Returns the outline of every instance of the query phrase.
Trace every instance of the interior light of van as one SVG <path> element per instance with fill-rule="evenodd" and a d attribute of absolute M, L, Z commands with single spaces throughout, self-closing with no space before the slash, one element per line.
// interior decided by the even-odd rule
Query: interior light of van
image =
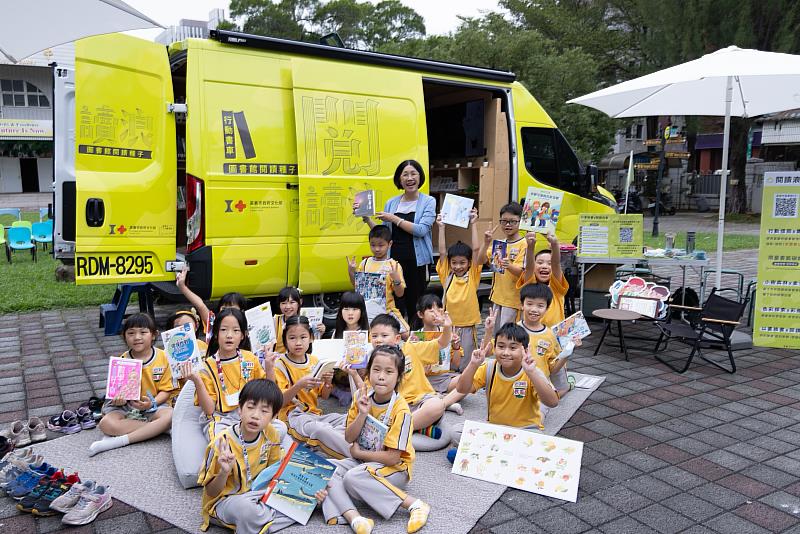
<path fill-rule="evenodd" d="M 187 218 L 186 225 L 187 237 L 187 251 L 191 252 L 203 246 L 204 244 L 204 227 L 205 223 L 203 209 L 203 190 L 204 186 L 203 181 L 193 176 L 186 174 L 186 212 Z"/>

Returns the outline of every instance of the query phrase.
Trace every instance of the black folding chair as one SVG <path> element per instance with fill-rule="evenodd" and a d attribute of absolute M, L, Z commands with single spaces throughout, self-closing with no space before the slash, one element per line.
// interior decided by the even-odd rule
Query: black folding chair
<path fill-rule="evenodd" d="M 736 367 L 732 351 L 730 339 L 735 328 L 739 325 L 748 304 L 748 296 L 742 301 L 729 299 L 719 295 L 716 288 L 714 288 L 702 308 L 682 306 L 674 303 L 669 304 L 674 309 L 685 311 L 685 321 L 655 323 L 661 331 L 655 350 L 655 358 L 677 372 L 682 373 L 687 371 L 696 354 L 709 363 L 729 373 L 735 373 Z M 684 366 L 679 368 L 657 354 L 661 343 L 665 343 L 664 349 L 672 339 L 693 347 Z M 730 363 L 729 368 L 704 356 L 701 349 L 721 345 L 727 350 Z"/>

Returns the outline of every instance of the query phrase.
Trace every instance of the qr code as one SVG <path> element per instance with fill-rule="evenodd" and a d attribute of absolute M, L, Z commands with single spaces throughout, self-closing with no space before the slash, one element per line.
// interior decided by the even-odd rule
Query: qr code
<path fill-rule="evenodd" d="M 778 218 L 798 218 L 798 199 L 800 195 L 796 194 L 777 194 L 774 196 L 773 217 Z"/>
<path fill-rule="evenodd" d="M 632 227 L 619 227 L 619 243 L 633 243 L 634 240 L 633 233 L 634 232 Z"/>

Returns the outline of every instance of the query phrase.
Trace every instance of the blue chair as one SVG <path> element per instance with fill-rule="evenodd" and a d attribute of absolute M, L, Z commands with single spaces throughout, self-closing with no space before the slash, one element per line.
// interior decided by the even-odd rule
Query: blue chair
<path fill-rule="evenodd" d="M 53 239 L 53 220 L 47 220 L 47 221 L 35 223 L 32 224 L 32 234 L 34 243 L 42 244 L 42 249 L 46 251 L 48 243 L 52 243 Z"/>
<path fill-rule="evenodd" d="M 4 226 L 0 223 L 0 244 L 4 248 L 6 257 L 8 262 L 11 263 L 11 253 L 8 242 L 5 237 L 5 230 Z"/>
<path fill-rule="evenodd" d="M 36 246 L 32 241 L 31 230 L 23 226 L 13 226 L 8 229 L 8 243 L 12 252 L 12 253 L 18 250 L 30 250 L 34 262 L 37 262 L 36 250 L 37 250 Z"/>

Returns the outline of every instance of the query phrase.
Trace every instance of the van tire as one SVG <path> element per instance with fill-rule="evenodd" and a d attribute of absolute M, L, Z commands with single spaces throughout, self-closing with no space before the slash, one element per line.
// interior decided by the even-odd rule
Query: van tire
<path fill-rule="evenodd" d="M 335 323 L 335 320 L 337 315 L 342 293 L 338 292 L 336 293 L 322 293 L 309 296 L 305 299 L 309 305 L 316 307 L 324 307 L 324 318 L 326 322 L 330 321 Z"/>

